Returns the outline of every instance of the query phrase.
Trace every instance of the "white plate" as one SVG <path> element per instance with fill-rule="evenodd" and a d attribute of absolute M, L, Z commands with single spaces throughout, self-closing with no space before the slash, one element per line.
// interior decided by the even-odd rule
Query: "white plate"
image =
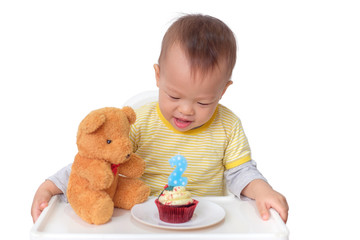
<path fill-rule="evenodd" d="M 213 225 L 219 222 L 224 219 L 225 215 L 224 209 L 220 206 L 212 202 L 205 200 L 200 200 L 194 212 L 194 214 L 191 220 L 185 223 L 176 223 L 178 224 L 167 223 L 160 220 L 158 210 L 155 203 L 155 199 L 151 199 L 146 202 L 141 204 L 135 205 L 131 210 L 131 215 L 138 221 L 144 224 L 159 228 L 172 229 L 181 230 L 186 229 L 194 229 L 206 227 Z"/>

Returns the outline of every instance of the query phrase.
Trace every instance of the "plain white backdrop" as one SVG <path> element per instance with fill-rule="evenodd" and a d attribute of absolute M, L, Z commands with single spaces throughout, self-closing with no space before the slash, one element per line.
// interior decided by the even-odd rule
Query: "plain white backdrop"
<path fill-rule="evenodd" d="M 75 141 L 78 124 L 89 111 L 106 106 L 121 106 L 130 97 L 142 91 L 156 90 L 153 67 L 157 60 L 163 35 L 173 20 L 185 13 L 200 13 L 212 15 L 224 21 L 235 33 L 238 45 L 238 57 L 232 79 L 234 83 L 222 99 L 222 103 L 232 109 L 241 119 L 258 167 L 274 188 L 286 196 L 290 206 L 288 225 L 291 239 L 359 239 L 358 225 L 360 214 L 359 202 L 360 120 L 360 84 L 360 7 L 356 1 L 193 1 L 0 1 L 0 146 L 1 170 L 0 228 L 2 234 L 14 239 L 28 239 L 32 223 L 30 208 L 35 191 L 45 178 L 72 161 L 77 151 Z"/>

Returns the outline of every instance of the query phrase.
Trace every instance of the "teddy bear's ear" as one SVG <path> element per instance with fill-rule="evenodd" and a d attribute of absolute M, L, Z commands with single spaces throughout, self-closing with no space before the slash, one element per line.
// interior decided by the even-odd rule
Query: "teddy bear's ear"
<path fill-rule="evenodd" d="M 122 110 L 126 115 L 130 124 L 134 124 L 136 120 L 136 115 L 134 111 L 131 107 L 126 106 L 122 108 Z"/>
<path fill-rule="evenodd" d="M 96 112 L 92 112 L 86 116 L 81 123 L 79 128 L 83 131 L 88 134 L 94 132 L 104 124 L 106 120 L 106 116 L 103 114 Z"/>

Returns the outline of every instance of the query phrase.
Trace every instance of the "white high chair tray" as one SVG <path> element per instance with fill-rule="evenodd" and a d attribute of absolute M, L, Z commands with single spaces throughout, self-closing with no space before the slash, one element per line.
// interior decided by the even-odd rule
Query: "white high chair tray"
<path fill-rule="evenodd" d="M 178 227 L 174 224 L 166 224 L 156 220 L 157 213 L 153 197 L 148 199 L 148 201 L 133 208 L 133 211 L 120 209 L 115 209 L 112 219 L 107 223 L 103 225 L 92 225 L 85 222 L 76 215 L 69 204 L 62 201 L 58 196 L 54 196 L 51 200 L 48 207 L 44 210 L 37 221 L 32 228 L 30 234 L 30 238 L 35 240 L 66 239 L 112 239 L 135 240 L 140 239 L 152 240 L 167 239 L 171 238 L 176 239 L 197 240 L 202 239 L 206 240 L 231 239 L 279 239 L 283 240 L 288 239 L 289 233 L 287 228 L 276 211 L 271 208 L 271 218 L 267 221 L 263 221 L 259 215 L 254 201 L 243 201 L 233 196 L 215 197 L 193 197 L 200 201 L 196 209 L 192 220 L 186 224 L 180 224 Z M 149 219 L 145 216 L 149 213 Z"/>

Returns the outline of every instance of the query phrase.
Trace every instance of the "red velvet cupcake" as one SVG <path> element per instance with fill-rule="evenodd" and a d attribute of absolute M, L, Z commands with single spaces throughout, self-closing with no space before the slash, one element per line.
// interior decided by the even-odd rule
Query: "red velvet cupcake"
<path fill-rule="evenodd" d="M 155 200 L 155 203 L 158 209 L 159 213 L 160 220 L 170 223 L 183 223 L 189 221 L 192 217 L 195 209 L 198 203 L 198 201 L 191 198 L 191 193 L 185 190 L 185 187 L 179 187 L 181 186 L 174 187 L 170 186 L 165 189 L 160 195 L 158 199 Z"/>

